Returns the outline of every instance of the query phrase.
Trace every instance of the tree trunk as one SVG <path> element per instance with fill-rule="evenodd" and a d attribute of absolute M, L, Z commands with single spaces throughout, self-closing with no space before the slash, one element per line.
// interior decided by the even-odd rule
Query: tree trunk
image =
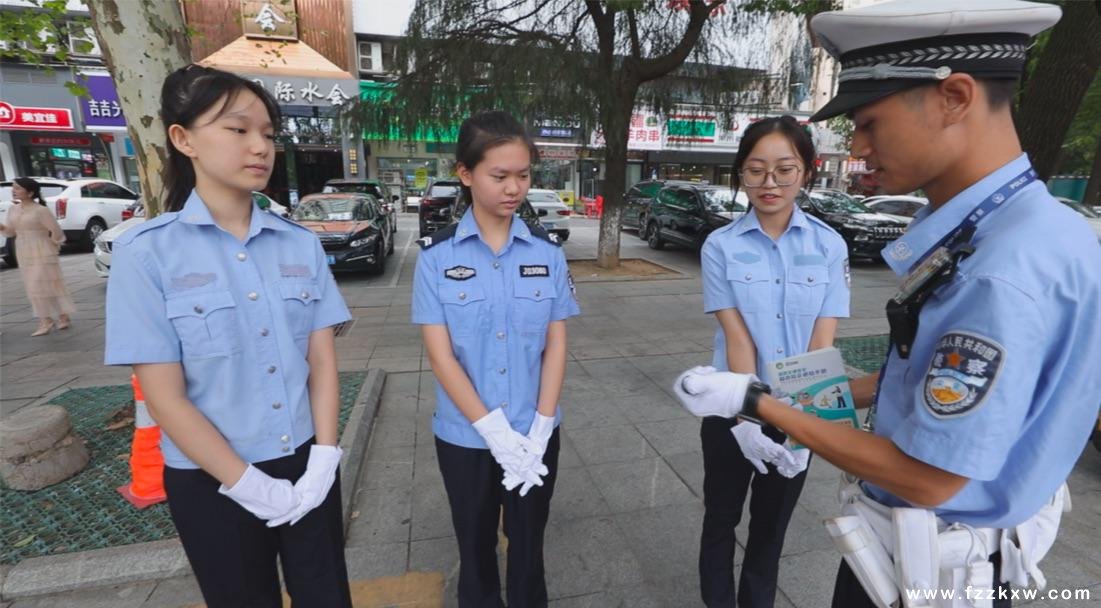
<path fill-rule="evenodd" d="M 624 194 L 627 188 L 626 182 L 627 148 L 630 119 L 633 113 L 634 103 L 637 92 L 637 84 L 627 91 L 615 96 L 613 101 L 604 102 L 609 104 L 608 109 L 601 112 L 601 124 L 605 140 L 605 161 L 606 169 L 603 192 L 603 212 L 600 221 L 597 261 L 598 266 L 610 269 L 619 266 L 620 230 L 624 204 Z"/>
<path fill-rule="evenodd" d="M 1088 205 L 1101 205 L 1101 137 L 1098 137 L 1097 143 L 1098 143 L 1093 162 L 1089 179 L 1086 188 L 1082 202 Z"/>
<path fill-rule="evenodd" d="M 134 2 L 115 0 L 88 0 L 87 4 L 105 63 L 113 79 L 127 123 L 128 133 L 134 144 L 147 219 L 162 212 L 163 190 L 163 173 L 167 160 L 164 126 L 159 116 L 161 84 L 171 72 L 191 62 L 190 45 L 180 4 L 173 0 L 159 0 L 155 2 Z"/>
<path fill-rule="evenodd" d="M 1033 165 L 1042 179 L 1046 180 L 1053 174 L 1061 146 L 1083 98 L 1101 63 L 1101 0 L 1092 2 L 1076 1 L 1063 3 L 1063 16 L 1053 30 L 1047 43 L 1023 92 L 1018 111 L 1018 126 L 1024 150 L 1029 153 Z"/>

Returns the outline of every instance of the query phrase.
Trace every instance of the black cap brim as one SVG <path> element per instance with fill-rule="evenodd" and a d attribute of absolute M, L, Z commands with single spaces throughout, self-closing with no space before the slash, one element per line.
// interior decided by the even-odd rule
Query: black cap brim
<path fill-rule="evenodd" d="M 809 118 L 810 122 L 817 122 L 848 113 L 897 92 L 925 84 L 930 84 L 937 81 L 912 79 L 886 79 L 882 80 L 851 81 L 840 85 L 838 94 L 816 113 Z"/>

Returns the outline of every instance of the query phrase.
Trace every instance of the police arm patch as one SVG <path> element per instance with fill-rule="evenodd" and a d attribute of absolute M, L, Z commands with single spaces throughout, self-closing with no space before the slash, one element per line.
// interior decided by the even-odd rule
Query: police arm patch
<path fill-rule="evenodd" d="M 952 418 L 966 415 L 981 406 L 993 389 L 1004 366 L 1005 350 L 1000 344 L 989 338 L 970 332 L 957 331 L 947 333 L 941 337 L 937 344 L 924 381 L 923 400 L 930 413 L 937 418 Z"/>

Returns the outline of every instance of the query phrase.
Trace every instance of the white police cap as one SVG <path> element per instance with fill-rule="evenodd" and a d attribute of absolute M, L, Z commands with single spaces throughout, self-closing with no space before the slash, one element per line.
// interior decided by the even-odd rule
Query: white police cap
<path fill-rule="evenodd" d="M 959 72 L 986 79 L 1016 79 L 1022 72 L 1031 38 L 1056 23 L 1061 15 L 1061 9 L 1055 5 L 1015 0 L 984 0 L 978 3 L 955 0 L 895 0 L 853 9 L 821 13 L 812 19 L 811 26 L 823 48 L 842 63 L 837 95 L 810 119 L 816 121 L 843 114 L 899 91 L 944 78 Z"/>

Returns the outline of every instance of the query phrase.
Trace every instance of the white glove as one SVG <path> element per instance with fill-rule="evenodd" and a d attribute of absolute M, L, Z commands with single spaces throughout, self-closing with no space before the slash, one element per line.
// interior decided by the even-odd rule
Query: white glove
<path fill-rule="evenodd" d="M 807 469 L 811 453 L 811 449 L 803 448 L 796 450 L 789 450 L 783 448 L 787 455 L 782 460 L 774 461 L 779 473 L 787 478 L 792 478 Z"/>
<path fill-rule="evenodd" d="M 306 470 L 294 485 L 294 491 L 299 500 L 299 506 L 282 517 L 270 520 L 266 526 L 271 527 L 277 527 L 289 521 L 291 525 L 295 524 L 310 511 L 320 505 L 325 499 L 335 481 L 335 475 L 342 456 L 342 449 L 337 446 L 319 445 L 315 444 L 311 446 Z"/>
<path fill-rule="evenodd" d="M 485 441 L 492 455 L 505 472 L 507 481 L 502 482 L 508 491 L 525 481 L 529 481 L 535 485 L 543 485 L 540 476 L 548 473 L 548 469 L 542 464 L 538 446 L 530 439 L 514 430 L 509 423 L 502 409 L 496 409 L 472 424 L 475 429 Z M 515 482 L 509 487 L 509 481 Z M 512 478 L 507 477 L 512 472 Z"/>
<path fill-rule="evenodd" d="M 540 459 L 537 464 L 545 470 L 539 475 L 545 475 L 550 472 L 542 462 L 542 458 L 545 454 L 547 445 L 554 431 L 555 418 L 545 416 L 537 411 L 534 418 L 527 437 L 535 444 L 536 452 Z M 506 471 L 502 484 L 510 491 L 520 483 L 520 478 Z M 531 481 L 523 481 L 520 491 L 520 496 L 524 497 L 534 485 Z"/>
<path fill-rule="evenodd" d="M 771 462 L 779 466 L 790 458 L 790 452 L 782 445 L 764 434 L 760 425 L 750 422 L 741 422 L 732 427 L 731 431 L 745 457 L 757 469 L 760 474 L 769 474 L 765 462 Z"/>
<path fill-rule="evenodd" d="M 223 483 L 219 488 L 219 493 L 227 496 L 260 519 L 268 520 L 285 516 L 298 506 L 299 500 L 289 480 L 272 478 L 250 463 L 241 478 L 229 489 Z"/>
<path fill-rule="evenodd" d="M 714 371 L 714 368 L 698 367 L 683 372 L 674 382 L 674 393 L 688 411 L 699 417 L 716 416 L 727 418 L 734 418 L 741 410 L 749 384 L 758 380 L 756 375 Z"/>

